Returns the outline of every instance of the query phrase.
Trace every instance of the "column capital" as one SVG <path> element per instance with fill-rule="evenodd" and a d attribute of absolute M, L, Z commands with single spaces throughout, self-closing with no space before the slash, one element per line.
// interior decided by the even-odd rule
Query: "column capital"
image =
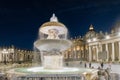
<path fill-rule="evenodd" d="M 112 46 L 114 43 L 116 42 L 112 42 Z"/>
<path fill-rule="evenodd" d="M 105 45 L 108 45 L 110 43 L 105 43 Z"/>

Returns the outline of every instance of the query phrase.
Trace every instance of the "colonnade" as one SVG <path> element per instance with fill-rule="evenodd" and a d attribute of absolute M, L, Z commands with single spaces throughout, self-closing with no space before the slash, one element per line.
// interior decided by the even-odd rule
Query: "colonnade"
<path fill-rule="evenodd" d="M 120 41 L 116 41 L 114 42 L 103 42 L 99 43 L 101 42 L 94 43 L 90 43 L 89 46 L 89 61 L 94 61 L 92 60 L 96 61 L 100 61 L 100 58 L 102 58 L 106 61 L 120 61 Z"/>
<path fill-rule="evenodd" d="M 31 61 L 31 60 L 33 57 L 33 52 L 32 51 L 28 51 L 16 49 L 12 48 L 14 49 L 4 48 L 2 49 L 0 49 L 0 62 L 5 62 L 3 63 L 9 62 L 7 63 L 12 62 L 12 63 L 16 62 L 23 61 L 21 62 Z"/>
<path fill-rule="evenodd" d="M 71 48 L 70 50 L 66 51 L 64 55 L 65 59 L 69 59 L 68 60 L 72 59 L 76 60 L 79 59 L 84 58 L 84 50 L 80 50 L 76 48 Z"/>

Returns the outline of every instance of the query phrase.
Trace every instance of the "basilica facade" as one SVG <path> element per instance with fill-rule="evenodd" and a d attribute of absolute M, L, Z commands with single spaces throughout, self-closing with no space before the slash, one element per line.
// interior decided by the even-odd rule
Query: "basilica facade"
<path fill-rule="evenodd" d="M 120 35 L 119 28 L 113 28 L 111 31 L 111 33 L 103 33 L 102 31 L 98 32 L 95 31 L 93 25 L 90 25 L 89 30 L 83 37 L 77 37 L 73 39 L 70 40 L 73 42 L 73 46 L 65 52 L 65 59 L 70 61 L 71 60 L 80 60 L 78 61 L 82 60 L 83 62 L 83 60 L 88 61 L 93 61 L 98 62 L 102 61 L 111 62 L 120 61 Z"/>
<path fill-rule="evenodd" d="M 90 25 L 89 31 L 82 37 L 81 36 L 69 39 L 72 41 L 73 45 L 67 50 L 63 53 L 64 57 L 64 60 L 67 61 L 93 61 L 97 62 L 102 61 L 110 62 L 110 61 L 114 62 L 116 61 L 120 61 L 120 32 L 118 30 L 120 29 L 116 29 L 116 28 L 111 31 L 111 33 L 107 34 L 109 33 L 103 33 L 102 31 L 98 32 L 95 31 L 93 25 Z M 32 61 L 34 57 L 33 54 L 34 56 L 34 51 L 30 50 L 27 50 L 19 49 L 13 46 L 9 46 L 11 47 L 0 47 L 0 63 L 17 63 L 26 62 L 30 62 Z"/>
<path fill-rule="evenodd" d="M 87 51 L 86 49 L 85 40 L 84 42 L 83 38 L 79 37 L 76 38 L 72 39 L 71 40 L 73 44 L 71 47 L 70 49 L 69 47 L 69 49 L 65 51 L 64 55 L 64 59 L 67 61 L 75 61 L 86 60 L 87 58 L 88 49 Z"/>
<path fill-rule="evenodd" d="M 120 29 L 119 25 L 111 30 L 111 33 L 103 33 L 102 31 L 96 32 L 93 25 L 90 25 L 88 32 L 83 36 L 81 38 L 81 36 L 69 39 L 72 41 L 73 45 L 67 50 L 66 49 L 63 53 L 65 62 L 66 61 L 95 61 L 99 62 L 100 61 L 104 61 L 108 62 L 112 61 L 112 62 L 116 61 L 120 61 Z M 0 47 L 0 62 L 3 63 L 16 63 L 32 61 L 34 58 L 33 53 L 34 55 L 34 51 L 30 50 L 23 50 L 16 48 L 13 46 L 9 47 Z M 55 25 L 62 27 L 60 26 L 65 26 L 64 24 L 56 22 L 48 22 L 41 26 L 48 26 Z M 38 56 L 40 52 L 39 51 L 37 56 L 40 60 L 40 56 Z M 61 35 L 60 37 L 66 37 L 66 34 L 65 36 Z M 56 35 L 55 34 L 55 38 L 58 39 Z M 46 35 L 41 35 L 44 36 L 46 37 Z M 48 37 L 49 39 L 49 36 Z"/>
<path fill-rule="evenodd" d="M 93 26 L 91 25 L 89 29 L 89 30 L 84 37 L 86 42 L 86 44 L 88 47 L 88 53 L 89 51 L 88 60 L 91 61 L 108 61 L 106 62 L 112 61 L 112 62 L 116 61 L 120 61 L 120 36 L 119 27 L 115 28 L 114 27 L 111 31 L 111 33 L 103 33 L 102 31 L 98 32 L 95 31 Z"/>
<path fill-rule="evenodd" d="M 33 59 L 33 51 L 31 50 L 27 50 L 19 49 L 15 47 L 13 45 L 9 47 L 0 47 L 0 63 L 5 63 L 3 64 L 12 63 L 16 63 L 29 62 Z"/>

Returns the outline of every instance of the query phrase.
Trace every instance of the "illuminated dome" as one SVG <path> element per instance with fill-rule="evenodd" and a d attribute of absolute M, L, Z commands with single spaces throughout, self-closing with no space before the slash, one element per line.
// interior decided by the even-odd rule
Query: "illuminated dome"
<path fill-rule="evenodd" d="M 67 33 L 67 29 L 64 24 L 60 23 L 54 13 L 50 19 L 50 21 L 43 24 L 41 26 L 39 30 L 39 32 L 41 32 L 45 34 L 49 34 L 49 30 L 55 29 L 53 30 L 59 31 L 58 34 L 61 34 L 59 35 Z"/>
<path fill-rule="evenodd" d="M 94 31 L 94 29 L 93 25 L 90 25 L 89 30 L 86 34 L 85 37 L 87 39 L 91 39 L 97 36 L 97 32 Z"/>

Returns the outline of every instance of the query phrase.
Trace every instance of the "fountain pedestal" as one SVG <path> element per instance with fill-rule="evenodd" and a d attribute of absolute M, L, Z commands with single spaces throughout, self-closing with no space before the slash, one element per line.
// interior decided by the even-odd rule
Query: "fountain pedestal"
<path fill-rule="evenodd" d="M 46 69 L 62 69 L 63 67 L 63 56 L 57 55 L 48 55 L 44 56 L 43 68 L 44 67 Z"/>

